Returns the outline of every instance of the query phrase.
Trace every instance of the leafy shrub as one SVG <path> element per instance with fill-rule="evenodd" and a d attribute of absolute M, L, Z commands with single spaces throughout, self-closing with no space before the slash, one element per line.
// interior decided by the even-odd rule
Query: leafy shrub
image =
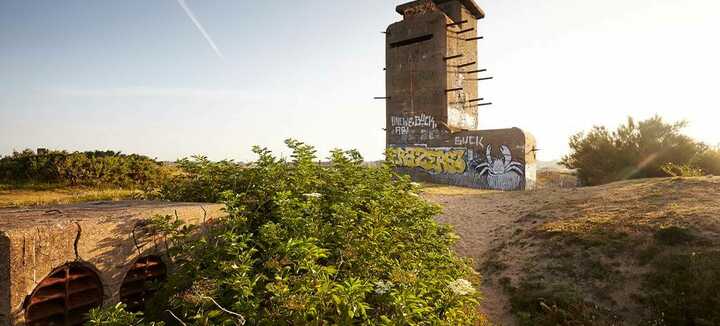
<path fill-rule="evenodd" d="M 78 152 L 70 153 L 63 151 L 49 151 L 45 150 L 37 152 L 26 150 L 22 152 L 15 152 L 10 156 L 0 158 L 0 182 L 18 185 L 27 184 L 59 184 L 75 186 L 111 186 L 127 188 L 150 188 L 159 186 L 168 173 L 159 162 L 144 156 L 134 154 L 127 155 L 111 151 Z"/>
<path fill-rule="evenodd" d="M 646 275 L 642 287 L 643 295 L 640 300 L 654 316 L 647 321 L 647 325 L 720 325 L 720 274 L 720 252 L 715 251 L 708 252 L 686 253 L 666 255 L 659 258 L 653 264 L 654 270 Z"/>
<path fill-rule="evenodd" d="M 269 324 L 435 324 L 473 324 L 481 320 L 477 310 L 479 295 L 473 284 L 478 282 L 478 277 L 467 262 L 457 257 L 452 248 L 457 238 L 448 226 L 439 224 L 432 218 L 439 213 L 439 208 L 421 199 L 408 178 L 394 174 L 389 167 L 368 168 L 363 166 L 361 156 L 355 151 L 334 151 L 327 165 L 316 164 L 314 148 L 296 141 L 286 141 L 293 153 L 291 162 L 276 158 L 266 149 L 254 148 L 260 159 L 243 169 L 230 168 L 238 183 L 223 195 L 228 216 L 200 228 L 186 226 L 172 217 L 157 217 L 153 223 L 157 231 L 166 237 L 175 269 L 148 308 L 148 314 L 158 318 L 168 308 L 188 324 L 202 325 Z M 191 193 L 208 194 L 214 190 L 195 189 Z M 213 187 L 216 181 L 204 180 L 201 184 Z M 202 160 L 197 160 L 198 167 L 208 167 Z"/>
<path fill-rule="evenodd" d="M 705 175 L 702 169 L 694 167 L 688 164 L 682 165 L 678 165 L 671 163 L 667 163 L 661 167 L 662 170 L 666 175 L 674 177 L 697 177 Z"/>
<path fill-rule="evenodd" d="M 89 316 L 89 320 L 84 324 L 88 326 L 163 326 L 164 322 L 150 322 L 148 323 L 143 320 L 143 313 L 141 312 L 134 313 L 125 311 L 126 305 L 122 303 L 119 303 L 114 306 L 102 309 L 95 308 L 90 311 Z"/>
<path fill-rule="evenodd" d="M 658 115 L 647 120 L 636 123 L 631 117 L 626 124 L 621 126 L 615 131 L 610 131 L 603 127 L 595 127 L 587 134 L 581 133 L 574 135 L 570 140 L 571 154 L 563 158 L 561 164 L 571 169 L 577 169 L 580 181 L 586 185 L 596 185 L 624 179 L 670 176 L 662 167 L 670 163 L 676 166 L 690 166 L 697 168 L 691 164 L 696 157 L 702 154 L 707 150 L 707 146 L 697 142 L 682 134 L 681 130 L 686 126 L 686 122 L 681 122 L 670 124 L 664 122 Z"/>
<path fill-rule="evenodd" d="M 720 148 L 711 148 L 706 150 L 702 153 L 693 158 L 691 165 L 703 171 L 704 174 L 716 175 L 720 175 Z"/>
<path fill-rule="evenodd" d="M 194 157 L 182 159 L 177 162 L 177 167 L 182 170 L 182 173 L 176 174 L 161 186 L 159 193 L 159 197 L 166 200 L 177 201 L 206 202 L 217 202 L 221 201 L 223 192 L 231 191 L 240 193 L 245 190 L 241 188 L 248 183 L 243 179 L 244 175 L 243 169 L 243 165 L 230 160 L 226 160 L 218 162 L 211 162 L 207 157 L 201 156 L 192 156 Z"/>

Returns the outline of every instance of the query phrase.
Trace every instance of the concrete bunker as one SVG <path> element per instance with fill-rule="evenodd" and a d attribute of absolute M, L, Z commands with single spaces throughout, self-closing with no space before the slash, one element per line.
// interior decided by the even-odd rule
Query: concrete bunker
<path fill-rule="evenodd" d="M 113 305 L 121 301 L 140 311 L 153 292 L 148 283 L 164 280 L 171 266 L 164 258 L 165 247 L 163 239 L 147 227 L 147 220 L 157 215 L 177 217 L 188 224 L 198 225 L 224 215 L 221 204 L 175 203 L 155 201 L 120 201 L 116 202 L 96 202 L 46 207 L 0 209 L 0 326 L 15 325 L 80 325 L 84 319 L 84 314 L 93 307 Z"/>
<path fill-rule="evenodd" d="M 491 104 L 485 100 L 479 91 L 481 83 L 493 78 L 485 76 L 486 68 L 482 67 L 478 55 L 478 43 L 483 37 L 478 31 L 478 22 L 486 17 L 484 11 L 472 0 L 417 0 L 397 6 L 396 10 L 404 19 L 392 24 L 386 30 L 386 99 L 386 128 L 387 160 L 397 166 L 399 171 L 410 175 L 416 180 L 470 187 L 499 190 L 525 190 L 534 188 L 536 176 L 536 149 L 534 136 L 518 128 L 479 130 L 479 109 Z"/>

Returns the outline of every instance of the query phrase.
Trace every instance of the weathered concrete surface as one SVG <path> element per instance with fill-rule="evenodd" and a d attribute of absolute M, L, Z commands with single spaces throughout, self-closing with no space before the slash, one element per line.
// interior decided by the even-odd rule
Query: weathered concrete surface
<path fill-rule="evenodd" d="M 139 201 L 122 201 L 117 202 L 98 202 L 70 205 L 23 209 L 0 209 L 0 291 L 0 325 L 22 325 L 24 318 L 23 302 L 39 283 L 55 269 L 69 262 L 80 262 L 97 272 L 103 284 L 104 305 L 118 302 L 119 290 L 126 273 L 138 257 L 163 253 L 164 242 L 137 223 L 156 215 L 176 215 L 189 224 L 198 224 L 223 215 L 222 205 L 214 204 L 179 203 Z"/>
<path fill-rule="evenodd" d="M 396 7 L 405 19 L 389 26 L 387 30 L 386 55 L 386 93 L 388 97 L 386 115 L 386 139 L 388 150 L 388 160 L 398 166 L 400 171 L 409 174 L 418 180 L 487 189 L 508 190 L 533 189 L 535 182 L 535 138 L 518 128 L 494 130 L 478 130 L 478 104 L 483 103 L 478 88 L 479 78 L 483 76 L 477 54 L 478 21 L 486 14 L 471 0 L 418 0 Z"/>

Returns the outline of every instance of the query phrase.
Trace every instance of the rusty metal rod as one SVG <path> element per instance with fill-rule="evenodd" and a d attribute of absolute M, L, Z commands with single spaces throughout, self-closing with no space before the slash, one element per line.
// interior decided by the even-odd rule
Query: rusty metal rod
<path fill-rule="evenodd" d="M 484 36 L 477 36 L 479 37 L 474 37 L 466 39 L 464 40 L 467 41 L 472 41 L 477 40 L 484 39 Z"/>
<path fill-rule="evenodd" d="M 461 25 L 468 22 L 467 20 L 463 20 L 461 21 L 449 24 L 447 24 L 447 27 L 449 27 Z"/>
<path fill-rule="evenodd" d="M 478 107 L 482 106 L 486 106 L 494 104 L 491 102 L 488 103 L 483 103 L 477 104 Z"/>
<path fill-rule="evenodd" d="M 445 57 L 444 56 L 443 60 L 447 61 L 449 60 L 458 58 L 463 57 L 463 54 L 458 54 L 456 55 Z"/>
<path fill-rule="evenodd" d="M 485 99 L 483 98 L 475 98 L 477 99 L 472 99 L 468 101 L 470 103 L 482 101 Z"/>
<path fill-rule="evenodd" d="M 457 68 L 462 68 L 474 65 L 475 63 L 476 65 L 476 61 L 471 62 L 460 65 L 458 65 Z"/>
<path fill-rule="evenodd" d="M 463 72 L 469 74 L 474 73 L 485 72 L 488 70 L 486 69 L 478 69 L 480 70 L 476 70 L 465 72 Z"/>
<path fill-rule="evenodd" d="M 456 34 L 462 34 L 475 30 L 475 28 L 470 28 L 468 29 L 467 29 L 456 32 Z"/>
<path fill-rule="evenodd" d="M 487 77 L 483 78 L 474 79 L 478 81 L 489 80 L 493 79 L 493 77 Z"/>
<path fill-rule="evenodd" d="M 456 91 L 460 91 L 464 89 L 461 87 L 457 88 L 447 89 L 446 90 L 445 92 L 447 93 Z"/>

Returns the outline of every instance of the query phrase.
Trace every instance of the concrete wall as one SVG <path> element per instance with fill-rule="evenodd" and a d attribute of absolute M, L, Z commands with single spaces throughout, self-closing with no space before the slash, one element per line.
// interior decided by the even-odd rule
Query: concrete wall
<path fill-rule="evenodd" d="M 514 127 L 513 129 L 466 131 L 452 134 L 447 142 L 437 142 L 430 144 L 397 144 L 388 146 L 387 160 L 397 166 L 399 171 L 411 175 L 415 180 L 477 188 L 501 190 L 505 191 L 531 189 L 535 187 L 535 167 L 536 163 L 533 137 Z"/>

